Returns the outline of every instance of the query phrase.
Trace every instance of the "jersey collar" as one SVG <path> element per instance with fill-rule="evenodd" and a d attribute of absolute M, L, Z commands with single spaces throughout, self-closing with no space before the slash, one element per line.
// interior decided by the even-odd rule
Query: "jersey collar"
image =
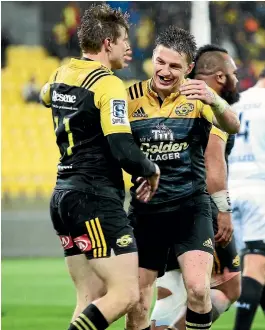
<path fill-rule="evenodd" d="M 147 85 L 147 89 L 149 94 L 154 97 L 159 98 L 159 95 L 154 91 L 152 87 L 152 83 L 153 79 L 152 78 L 148 80 Z M 172 99 L 177 98 L 180 94 L 180 92 L 178 91 L 174 93 L 172 93 L 166 98 Z"/>

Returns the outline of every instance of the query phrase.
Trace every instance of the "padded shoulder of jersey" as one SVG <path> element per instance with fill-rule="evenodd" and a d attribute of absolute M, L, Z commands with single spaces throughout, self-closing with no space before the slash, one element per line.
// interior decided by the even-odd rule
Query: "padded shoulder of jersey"
<path fill-rule="evenodd" d="M 112 74 L 108 74 L 100 79 L 92 86 L 91 91 L 98 91 L 96 90 L 101 89 L 105 92 L 103 93 L 108 93 L 108 91 L 113 91 L 113 89 L 122 88 L 124 91 L 125 87 L 125 86 L 122 80 L 116 76 Z"/>
<path fill-rule="evenodd" d="M 128 88 L 127 87 L 128 98 L 129 102 L 140 98 L 144 96 L 146 93 L 148 84 L 148 80 L 144 81 L 141 81 L 134 84 Z"/>

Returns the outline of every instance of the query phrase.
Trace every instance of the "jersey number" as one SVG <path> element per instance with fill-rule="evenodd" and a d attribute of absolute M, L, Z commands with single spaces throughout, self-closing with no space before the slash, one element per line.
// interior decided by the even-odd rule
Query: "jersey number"
<path fill-rule="evenodd" d="M 68 136 L 69 147 L 67 147 L 67 154 L 68 156 L 72 155 L 72 148 L 74 147 L 73 136 L 73 135 L 70 129 L 70 123 L 69 125 L 70 118 L 64 117 L 63 119 L 63 123 L 65 127 L 65 130 Z M 59 117 L 57 116 L 54 117 L 55 128 L 55 132 L 57 131 L 59 124 Z"/>
<path fill-rule="evenodd" d="M 244 122 L 243 118 L 243 114 L 242 111 L 239 115 L 239 120 L 241 124 L 242 130 L 240 130 L 240 131 L 237 135 L 237 137 L 244 137 L 245 141 L 248 141 L 249 133 L 249 120 L 245 120 Z"/>

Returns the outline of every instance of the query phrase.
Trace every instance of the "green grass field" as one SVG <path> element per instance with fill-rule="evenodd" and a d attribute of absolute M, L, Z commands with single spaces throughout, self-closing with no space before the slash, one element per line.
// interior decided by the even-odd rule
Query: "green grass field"
<path fill-rule="evenodd" d="M 74 307 L 75 299 L 75 291 L 66 271 L 63 259 L 9 259 L 7 260 L 2 260 L 2 330 L 66 330 Z M 212 329 L 232 329 L 234 314 L 234 310 L 232 307 L 231 310 L 223 315 L 219 322 L 214 325 Z M 255 324 L 251 329 L 256 330 L 265 329 L 264 315 L 259 311 L 255 320 Z M 113 330 L 124 330 L 124 321 L 121 319 L 110 327 Z"/>

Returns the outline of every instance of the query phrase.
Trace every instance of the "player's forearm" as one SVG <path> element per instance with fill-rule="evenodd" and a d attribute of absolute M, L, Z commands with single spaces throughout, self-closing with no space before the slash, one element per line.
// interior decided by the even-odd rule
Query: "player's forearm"
<path fill-rule="evenodd" d="M 228 188 L 227 185 L 227 174 L 226 165 L 225 161 L 223 162 L 222 162 L 218 161 L 220 162 L 210 164 L 212 165 L 211 169 L 208 169 L 207 176 L 207 189 L 212 199 L 216 205 L 219 211 L 224 212 L 231 212 L 231 206 Z"/>
<path fill-rule="evenodd" d="M 211 107 L 215 116 L 217 123 L 214 123 L 214 125 L 218 126 L 226 132 L 230 134 L 235 134 L 239 132 L 240 128 L 240 122 L 238 117 L 236 114 L 228 104 L 227 102 L 223 100 L 220 96 L 216 95 L 215 96 L 215 100 L 213 104 L 211 104 Z"/>
<path fill-rule="evenodd" d="M 231 206 L 228 189 L 227 188 L 227 168 L 224 156 L 223 143 L 223 141 L 219 140 L 219 143 L 216 143 L 216 138 L 211 137 L 209 143 L 206 150 L 205 157 L 206 173 L 207 189 L 212 199 L 215 203 L 219 211 L 224 212 L 231 212 Z"/>
<path fill-rule="evenodd" d="M 207 175 L 206 177 L 207 189 L 210 195 L 211 195 L 216 192 L 227 189 L 227 173 L 225 161 L 221 162 L 219 161 L 217 162 L 213 162 L 207 166 Z"/>
<path fill-rule="evenodd" d="M 117 134 L 111 134 L 107 136 L 108 141 L 113 155 L 119 162 L 121 167 L 128 173 L 134 176 L 141 177 L 150 177 L 156 173 L 156 169 L 154 163 L 147 159 L 146 157 L 135 143 L 131 134 L 127 133 L 119 133 Z"/>

